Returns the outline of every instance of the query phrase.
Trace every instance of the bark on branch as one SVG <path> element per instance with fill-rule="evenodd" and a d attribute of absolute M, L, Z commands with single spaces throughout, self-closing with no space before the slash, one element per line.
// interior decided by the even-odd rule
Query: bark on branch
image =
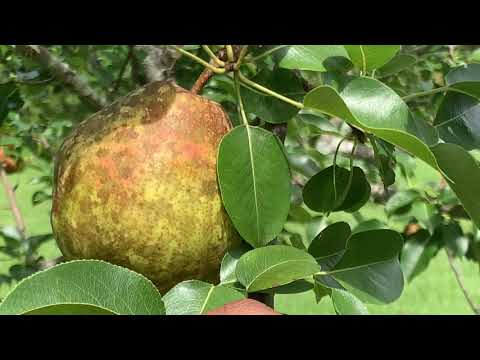
<path fill-rule="evenodd" d="M 56 78 L 72 88 L 81 98 L 84 101 L 95 110 L 99 110 L 107 105 L 107 99 L 96 93 L 85 80 L 76 73 L 70 66 L 54 55 L 49 52 L 47 48 L 37 45 L 16 45 L 16 51 L 20 55 L 33 60 L 50 71 Z"/>

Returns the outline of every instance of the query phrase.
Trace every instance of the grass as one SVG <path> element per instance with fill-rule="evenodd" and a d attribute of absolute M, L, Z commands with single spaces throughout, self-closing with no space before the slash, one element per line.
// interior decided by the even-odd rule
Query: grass
<path fill-rule="evenodd" d="M 441 251 L 436 257 L 425 272 L 413 280 L 412 284 L 407 284 L 401 298 L 392 304 L 379 306 L 375 305 L 368 305 L 369 311 L 373 314 L 466 314 L 472 313 L 459 287 L 449 266 L 445 253 Z M 28 184 L 35 177 L 42 174 L 37 170 L 29 169 L 19 175 L 9 176 L 11 184 L 18 184 L 17 195 L 19 206 L 25 218 L 28 235 L 37 235 L 51 232 L 49 214 L 51 203 L 47 202 L 35 207 L 31 204 L 31 197 L 34 192 L 39 189 L 38 185 Z M 466 287 L 471 293 L 476 302 L 480 304 L 480 276 L 479 265 L 463 259 L 460 263 Z M 0 188 L 0 227 L 13 224 L 13 219 L 8 208 L 8 204 L 4 191 Z M 61 255 L 54 241 L 50 241 L 41 247 L 40 253 L 47 258 L 51 258 Z M 388 222 L 377 206 L 369 205 L 361 212 L 366 219 L 374 217 Z M 0 253 L 0 274 L 8 273 L 9 267 L 16 263 L 11 260 L 5 261 L 5 256 Z M 318 308 L 322 313 L 329 314 L 334 313 L 330 301 L 322 301 Z M 0 298 L 4 297 L 12 285 L 0 284 Z M 428 169 L 420 168 L 425 181 L 437 175 L 432 175 Z M 336 220 L 345 219 L 343 215 L 335 214 L 331 216 Z M 356 220 L 348 218 L 349 223 L 353 226 Z"/>
<path fill-rule="evenodd" d="M 30 184 L 31 180 L 43 174 L 40 170 L 29 168 L 20 174 L 11 175 L 8 178 L 11 185 L 18 185 L 16 192 L 18 205 L 26 223 L 27 236 L 37 235 L 51 233 L 50 217 L 49 217 L 51 205 L 50 200 L 34 207 L 32 204 L 31 199 L 34 192 L 41 189 L 42 185 L 36 185 Z M 14 225 L 14 221 L 9 208 L 9 204 L 3 188 L 0 188 L 0 228 L 9 225 Z M 48 259 L 54 258 L 61 255 L 61 254 L 53 240 L 44 243 L 40 248 L 38 253 Z M 10 267 L 18 262 L 13 260 L 0 252 L 0 275 L 7 274 Z M 0 298 L 4 297 L 14 284 L 0 283 Z M 0 246 L 3 246 L 3 241 L 0 237 Z"/>

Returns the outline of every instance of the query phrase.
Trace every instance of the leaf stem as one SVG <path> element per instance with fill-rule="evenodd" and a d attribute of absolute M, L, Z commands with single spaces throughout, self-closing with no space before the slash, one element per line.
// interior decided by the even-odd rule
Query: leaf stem
<path fill-rule="evenodd" d="M 234 60 L 234 53 L 232 45 L 226 45 L 227 57 L 228 61 L 230 62 L 234 62 L 235 58 Z"/>
<path fill-rule="evenodd" d="M 213 73 L 218 74 L 222 74 L 226 72 L 226 68 L 219 68 L 214 66 L 210 64 L 204 60 L 189 52 L 177 46 L 173 45 L 168 45 L 175 49 L 182 54 L 188 57 L 202 65 L 212 71 Z"/>
<path fill-rule="evenodd" d="M 273 91 L 258 84 L 247 78 L 239 71 L 238 72 L 238 77 L 240 81 L 249 86 L 266 94 L 276 98 L 285 102 L 299 109 L 303 109 L 304 105 L 302 103 L 298 102 L 279 94 Z"/>
<path fill-rule="evenodd" d="M 241 50 L 238 58 L 237 61 L 234 66 L 234 70 L 238 70 L 242 64 L 245 57 L 248 51 L 248 45 L 244 45 Z"/>
<path fill-rule="evenodd" d="M 334 204 L 336 204 L 337 198 L 336 178 L 336 169 L 337 165 L 336 164 L 337 160 L 337 156 L 339 151 L 342 144 L 346 139 L 346 137 L 343 137 L 339 142 L 337 146 L 334 154 L 333 165 L 333 178 L 334 198 Z"/>
<path fill-rule="evenodd" d="M 220 60 L 210 48 L 208 45 L 201 45 L 202 47 L 205 51 L 210 57 L 218 66 L 223 67 L 226 65 L 224 61 Z"/>
<path fill-rule="evenodd" d="M 253 63 L 258 61 L 259 60 L 263 59 L 263 58 L 268 56 L 274 52 L 275 52 L 284 48 L 291 45 L 282 45 L 275 47 L 249 60 L 249 62 Z"/>
<path fill-rule="evenodd" d="M 366 57 L 364 52 L 363 47 L 362 45 L 359 45 L 359 47 L 362 57 L 362 65 L 361 76 L 365 75 L 366 73 Z"/>
<path fill-rule="evenodd" d="M 426 96 L 441 92 L 449 91 L 450 90 L 454 90 L 448 86 L 445 86 L 431 90 L 420 92 L 409 95 L 402 98 L 405 102 L 407 102 L 418 97 Z"/>
<path fill-rule="evenodd" d="M 249 123 L 245 112 L 242 97 L 241 99 L 240 82 L 239 71 L 235 71 L 234 76 L 235 83 L 235 87 L 237 98 L 239 109 L 240 114 L 243 122 L 245 126 L 249 126 Z"/>

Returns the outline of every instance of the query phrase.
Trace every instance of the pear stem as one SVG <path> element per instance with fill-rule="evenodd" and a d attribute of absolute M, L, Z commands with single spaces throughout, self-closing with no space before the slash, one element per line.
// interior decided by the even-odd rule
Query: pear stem
<path fill-rule="evenodd" d="M 197 79 L 195 83 L 191 89 L 190 92 L 195 95 L 199 94 L 208 81 L 214 74 L 210 69 L 207 68 L 206 67 Z"/>
<path fill-rule="evenodd" d="M 226 65 L 224 61 L 220 60 L 210 48 L 208 45 L 201 45 L 202 47 L 205 51 L 216 64 L 221 67 L 225 67 L 225 65 Z"/>
<path fill-rule="evenodd" d="M 239 78 L 240 73 L 239 71 L 235 71 L 234 76 L 235 87 L 237 98 L 239 109 L 240 114 L 244 125 L 248 126 L 249 124 L 244 108 L 243 101 L 241 96 L 240 85 L 240 76 Z"/>
<path fill-rule="evenodd" d="M 285 102 L 299 109 L 303 109 L 304 107 L 305 106 L 301 103 L 293 100 L 275 92 L 258 84 L 247 78 L 239 71 L 238 72 L 238 77 L 240 81 L 249 86 L 268 95 L 269 95 Z"/>

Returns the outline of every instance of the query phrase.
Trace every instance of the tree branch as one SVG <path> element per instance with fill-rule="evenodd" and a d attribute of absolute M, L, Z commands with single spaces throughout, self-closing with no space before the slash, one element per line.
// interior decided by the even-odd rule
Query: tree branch
<path fill-rule="evenodd" d="M 23 241 L 26 237 L 25 233 L 26 229 L 24 220 L 18 206 L 13 188 L 9 182 L 4 168 L 0 164 L 0 179 L 4 188 L 7 198 L 9 202 L 10 208 L 16 224 L 17 229 L 19 232 Z"/>
<path fill-rule="evenodd" d="M 99 110 L 107 105 L 107 100 L 103 97 L 97 94 L 84 79 L 79 76 L 75 71 L 71 69 L 69 65 L 63 62 L 57 57 L 49 52 L 45 47 L 37 45 L 16 45 L 15 49 L 22 56 L 32 59 L 50 71 L 56 78 L 72 88 L 89 106 L 96 110 Z"/>
<path fill-rule="evenodd" d="M 448 258 L 449 264 L 455 276 L 457 282 L 462 291 L 464 296 L 473 312 L 477 315 L 480 315 L 480 307 L 476 304 L 467 290 L 463 282 L 463 278 L 460 269 L 458 269 L 456 265 L 453 257 L 449 250 L 445 248 L 446 253 Z"/>

